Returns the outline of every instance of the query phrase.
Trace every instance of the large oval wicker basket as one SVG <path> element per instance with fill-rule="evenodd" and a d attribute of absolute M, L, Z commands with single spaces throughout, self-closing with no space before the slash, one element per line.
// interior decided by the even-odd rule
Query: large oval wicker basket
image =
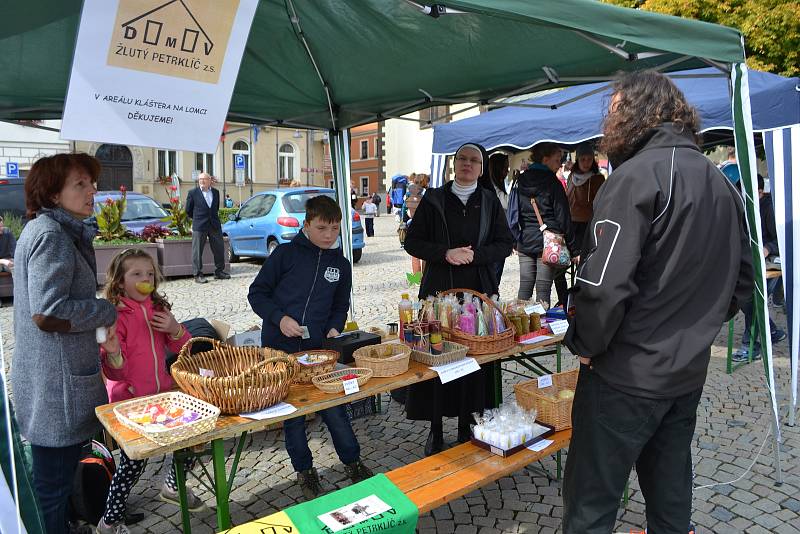
<path fill-rule="evenodd" d="M 441 327 L 445 338 L 468 347 L 467 355 L 475 355 L 494 354 L 505 351 L 515 345 L 514 335 L 515 331 L 512 323 L 508 318 L 497 306 L 493 301 L 482 294 L 470 289 L 457 288 L 441 292 L 440 295 L 455 294 L 463 293 L 461 294 L 476 296 L 481 300 L 500 312 L 506 327 L 505 331 L 497 335 L 485 336 L 472 335 L 456 329 Z"/>
<path fill-rule="evenodd" d="M 295 363 L 286 353 L 268 348 L 230 346 L 210 338 L 198 337 L 188 341 L 180 351 L 177 362 L 172 366 L 171 370 L 174 380 L 182 390 L 189 394 L 216 406 L 225 414 L 237 414 L 257 411 L 284 400 L 288 394 L 290 385 L 295 373 Z M 190 355 L 190 348 L 192 343 L 201 341 L 211 343 L 213 350 Z M 212 372 L 214 376 L 201 376 L 200 369 Z"/>
<path fill-rule="evenodd" d="M 359 348 L 354 351 L 353 356 L 356 367 L 372 369 L 374 377 L 392 377 L 404 373 L 408 370 L 411 353 L 410 347 L 397 343 L 384 343 L 382 344 L 365 346 Z"/>
<path fill-rule="evenodd" d="M 312 384 L 312 377 L 330 372 L 334 369 L 338 361 L 339 353 L 331 350 L 310 350 L 291 354 L 290 356 L 295 363 L 296 371 L 293 383 L 298 384 Z M 306 355 L 312 358 L 321 360 L 306 364 L 296 361 Z"/>

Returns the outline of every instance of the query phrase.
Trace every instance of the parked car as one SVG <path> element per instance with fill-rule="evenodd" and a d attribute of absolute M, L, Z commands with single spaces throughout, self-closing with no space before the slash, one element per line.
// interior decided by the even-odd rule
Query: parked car
<path fill-rule="evenodd" d="M 18 216 L 24 219 L 26 211 L 24 189 L 24 178 L 0 178 L 0 214 L 5 213 L 10 213 Z"/>
<path fill-rule="evenodd" d="M 126 208 L 122 216 L 122 223 L 128 230 L 134 233 L 140 233 L 145 226 L 155 224 L 164 227 L 168 227 L 168 222 L 163 221 L 168 215 L 164 209 L 152 198 L 144 194 L 128 191 L 126 198 Z M 117 200 L 121 197 L 120 191 L 101 191 L 94 194 L 94 212 L 99 214 L 102 203 L 108 199 Z"/>
<path fill-rule="evenodd" d="M 223 225 L 223 234 L 229 237 L 230 245 L 230 261 L 235 262 L 242 256 L 267 258 L 279 244 L 290 242 L 303 226 L 305 218 L 305 205 L 307 200 L 319 195 L 326 195 L 335 199 L 335 190 L 324 188 L 295 187 L 269 190 L 259 192 L 243 203 L 235 215 L 231 215 L 228 222 Z M 358 212 L 352 211 L 353 262 L 357 263 L 361 258 L 364 245 L 364 231 Z"/>

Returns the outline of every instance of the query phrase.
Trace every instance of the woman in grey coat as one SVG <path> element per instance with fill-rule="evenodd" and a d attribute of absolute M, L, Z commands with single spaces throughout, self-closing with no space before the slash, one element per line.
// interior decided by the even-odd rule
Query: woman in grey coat
<path fill-rule="evenodd" d="M 85 154 L 59 154 L 37 160 L 25 181 L 26 207 L 31 220 L 24 229 L 17 244 L 14 261 L 14 318 L 15 348 L 11 372 L 11 383 L 14 405 L 21 433 L 32 444 L 33 482 L 49 534 L 67 533 L 66 509 L 82 447 L 99 429 L 94 407 L 108 402 L 100 371 L 99 349 L 95 332 L 98 327 L 114 325 L 117 311 L 110 302 L 96 297 L 96 266 L 92 242 L 96 230 L 82 220 L 92 214 L 96 180 L 100 170 L 99 161 Z"/>

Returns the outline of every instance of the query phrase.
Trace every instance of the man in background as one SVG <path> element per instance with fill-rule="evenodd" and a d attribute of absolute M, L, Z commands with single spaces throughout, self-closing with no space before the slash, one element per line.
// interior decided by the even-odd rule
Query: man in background
<path fill-rule="evenodd" d="M 209 242 L 214 259 L 215 267 L 214 278 L 219 279 L 229 279 L 231 275 L 224 271 L 225 262 L 224 253 L 224 243 L 221 224 L 219 217 L 220 199 L 220 192 L 215 188 L 211 187 L 212 177 L 206 173 L 201 173 L 198 177 L 198 186 L 188 192 L 186 204 L 186 213 L 192 220 L 192 254 L 195 283 L 206 283 L 207 281 L 203 273 L 203 261 L 202 256 L 206 241 Z"/>

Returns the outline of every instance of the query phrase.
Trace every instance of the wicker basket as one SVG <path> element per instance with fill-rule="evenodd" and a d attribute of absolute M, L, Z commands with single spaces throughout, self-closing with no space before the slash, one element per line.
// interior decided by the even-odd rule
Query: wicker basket
<path fill-rule="evenodd" d="M 366 346 L 356 349 L 353 354 L 356 366 L 362 368 L 367 368 L 372 370 L 375 377 L 394 377 L 407 371 L 411 354 L 411 349 L 404 345 L 397 343 L 385 343 L 383 344 Z"/>
<path fill-rule="evenodd" d="M 473 290 L 467 289 L 459 288 L 444 291 L 439 295 L 456 294 L 461 293 L 476 296 L 481 300 L 501 312 L 502 317 L 506 327 L 505 331 L 499 334 L 490 336 L 481 336 L 468 334 L 456 329 L 442 327 L 442 331 L 445 337 L 451 341 L 467 346 L 469 355 L 475 355 L 494 354 L 505 351 L 515 345 L 515 331 L 511 322 L 508 318 L 497 306 L 493 301 L 484 295 Z"/>
<path fill-rule="evenodd" d="M 344 387 L 342 377 L 352 373 L 357 376 L 359 388 L 365 384 L 373 375 L 372 369 L 354 367 L 337 370 L 326 374 L 313 377 L 312 382 L 314 386 L 326 393 L 340 393 L 344 391 Z"/>
<path fill-rule="evenodd" d="M 165 446 L 213 430 L 220 412 L 219 408 L 186 394 L 178 392 L 169 392 L 145 397 L 141 397 L 121 403 L 114 407 L 114 414 L 120 423 L 160 445 Z M 180 408 L 197 413 L 201 416 L 197 420 L 171 428 L 164 427 L 160 425 L 143 425 L 132 420 L 129 415 L 138 412 L 143 412 L 147 405 L 159 404 L 167 409 Z"/>
<path fill-rule="evenodd" d="M 255 347 L 233 347 L 210 338 L 198 337 L 189 340 L 180 351 L 178 359 L 171 369 L 174 380 L 182 390 L 193 396 L 217 406 L 223 414 L 237 414 L 257 411 L 280 402 L 288 395 L 289 387 L 295 373 L 294 361 L 285 353 L 271 349 Z M 211 343 L 213 350 L 190 355 L 191 344 L 200 341 Z M 200 376 L 200 369 L 213 371 L 213 376 Z"/>
<path fill-rule="evenodd" d="M 519 383 L 514 386 L 517 403 L 522 407 L 529 410 L 537 409 L 537 420 L 552 426 L 558 431 L 572 427 L 571 418 L 573 398 L 561 399 L 557 396 L 561 390 L 568 389 L 575 391 L 579 370 L 575 369 L 567 372 L 552 374 L 553 385 L 539 390 L 537 380 L 533 380 Z"/>
<path fill-rule="evenodd" d="M 338 362 L 339 352 L 328 350 L 311 350 L 291 354 L 290 357 L 294 360 L 296 369 L 295 376 L 292 382 L 296 384 L 311 384 L 313 377 L 318 375 L 327 373 L 333 370 Z M 323 358 L 320 362 L 305 364 L 297 362 L 297 359 L 305 355 Z"/>
<path fill-rule="evenodd" d="M 415 350 L 411 350 L 411 358 L 416 361 L 425 365 L 432 367 L 443 365 L 465 358 L 469 350 L 467 346 L 449 341 L 443 341 L 444 349 L 441 354 L 435 355 L 427 352 L 423 352 Z"/>

